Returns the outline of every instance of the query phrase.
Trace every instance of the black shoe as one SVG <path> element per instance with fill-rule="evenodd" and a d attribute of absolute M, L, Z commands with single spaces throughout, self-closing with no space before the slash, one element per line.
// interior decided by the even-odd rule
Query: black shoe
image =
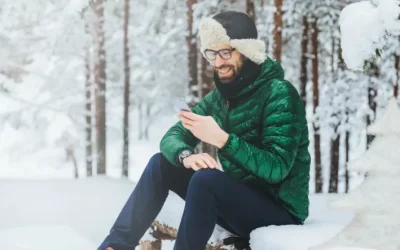
<path fill-rule="evenodd" d="M 249 238 L 242 237 L 238 237 L 232 236 L 234 237 L 229 237 L 223 240 L 223 244 L 226 245 L 234 245 L 235 249 L 240 250 L 251 250 L 249 240 Z"/>

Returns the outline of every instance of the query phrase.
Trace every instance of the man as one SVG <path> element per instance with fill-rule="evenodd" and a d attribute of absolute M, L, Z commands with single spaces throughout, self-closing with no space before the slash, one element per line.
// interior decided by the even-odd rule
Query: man
<path fill-rule="evenodd" d="M 190 112 L 182 110 L 179 114 L 180 121 L 168 130 L 160 144 L 161 152 L 151 158 L 135 189 L 125 205 L 107 237 L 99 249 L 130 250 L 134 248 L 161 210 L 169 191 L 173 191 L 185 200 L 185 206 L 175 243 L 175 250 L 203 250 L 217 224 L 238 236 L 248 238 L 253 229 L 273 225 L 302 224 L 307 217 L 309 204 L 308 195 L 310 162 L 308 132 L 304 106 L 294 86 L 284 79 L 284 72 L 279 63 L 266 57 L 264 43 L 257 39 L 257 31 L 254 22 L 244 13 L 228 11 L 205 19 L 200 23 L 199 32 L 201 43 L 201 51 L 215 69 L 215 80 L 216 88 L 206 96 Z M 194 149 L 200 141 L 217 146 L 220 165 L 209 154 L 196 154 Z"/>

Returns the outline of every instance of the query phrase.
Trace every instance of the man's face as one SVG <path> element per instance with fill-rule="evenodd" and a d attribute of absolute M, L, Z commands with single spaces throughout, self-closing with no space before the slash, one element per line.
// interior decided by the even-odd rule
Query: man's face
<path fill-rule="evenodd" d="M 223 57 L 222 57 L 217 53 L 215 59 L 216 60 L 209 60 L 211 64 L 214 68 L 218 74 L 221 83 L 228 83 L 236 79 L 240 72 L 242 68 L 245 58 L 241 53 L 236 50 L 232 51 L 232 47 L 228 45 L 222 45 L 214 51 L 222 51 Z M 230 59 L 224 59 L 224 57 Z"/>

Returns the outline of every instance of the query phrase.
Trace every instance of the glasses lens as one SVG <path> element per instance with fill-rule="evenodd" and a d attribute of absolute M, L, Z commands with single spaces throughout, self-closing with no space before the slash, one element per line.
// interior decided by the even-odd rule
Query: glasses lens
<path fill-rule="evenodd" d="M 206 58 L 209 60 L 215 60 L 216 56 L 216 52 L 211 50 L 206 50 L 205 53 Z"/>
<path fill-rule="evenodd" d="M 219 56 L 220 54 L 221 58 L 226 59 L 230 59 L 231 57 L 231 51 L 226 49 L 227 50 L 220 50 L 219 52 Z"/>

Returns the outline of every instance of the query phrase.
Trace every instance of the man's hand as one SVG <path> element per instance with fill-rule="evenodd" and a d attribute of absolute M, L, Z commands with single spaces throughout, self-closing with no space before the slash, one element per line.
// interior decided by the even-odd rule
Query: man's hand
<path fill-rule="evenodd" d="M 187 157 L 183 159 L 183 164 L 187 169 L 191 168 L 196 171 L 200 169 L 205 168 L 220 169 L 220 168 L 217 162 L 210 155 L 206 153 L 201 153 L 203 154 L 194 154 Z"/>
<path fill-rule="evenodd" d="M 203 116 L 195 114 L 191 112 L 181 111 L 178 116 L 182 122 L 184 127 L 190 130 L 195 137 L 202 141 L 215 146 L 219 148 L 223 147 L 228 139 L 229 135 L 221 129 L 214 119 L 210 116 Z"/>

